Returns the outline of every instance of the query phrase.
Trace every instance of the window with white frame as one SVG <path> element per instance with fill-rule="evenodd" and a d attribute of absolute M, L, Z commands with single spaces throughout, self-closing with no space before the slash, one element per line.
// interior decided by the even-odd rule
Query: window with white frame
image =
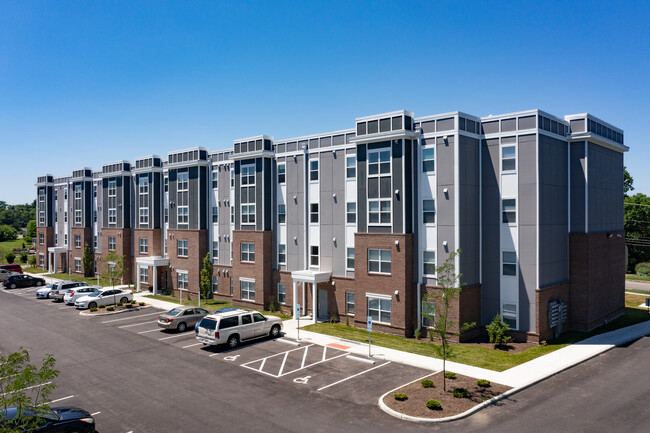
<path fill-rule="evenodd" d="M 430 251 L 423 251 L 423 271 L 425 275 L 429 275 L 433 276 L 436 275 L 436 255 L 435 251 L 428 250 Z"/>
<path fill-rule="evenodd" d="M 234 168 L 230 168 L 231 185 L 231 188 L 234 188 Z"/>
<path fill-rule="evenodd" d="M 169 219 L 169 210 L 168 208 L 164 208 L 164 222 L 167 223 L 168 223 Z"/>
<path fill-rule="evenodd" d="M 68 223 L 66 222 L 68 222 L 68 214 L 66 210 L 64 213 L 64 222 Z"/>
<path fill-rule="evenodd" d="M 255 202 L 256 200 L 256 195 L 255 164 L 247 164 L 245 165 L 241 165 L 241 185 L 240 189 L 241 217 L 241 224 L 254 224 L 256 220 L 255 214 L 256 210 Z"/>
<path fill-rule="evenodd" d="M 502 199 L 502 214 L 503 218 L 502 221 L 503 223 L 514 224 L 516 223 L 516 199 Z"/>
<path fill-rule="evenodd" d="M 67 245 L 68 243 L 68 235 L 66 234 L 64 234 L 64 245 Z"/>
<path fill-rule="evenodd" d="M 139 176 L 138 183 L 139 195 L 147 195 L 149 192 L 149 179 L 147 174 L 146 174 Z"/>
<path fill-rule="evenodd" d="M 177 220 L 178 224 L 189 224 L 189 207 L 187 206 L 178 206 L 177 211 Z"/>
<path fill-rule="evenodd" d="M 44 253 L 39 253 L 39 264 L 40 266 L 44 266 Z"/>
<path fill-rule="evenodd" d="M 82 223 L 82 210 L 80 209 L 75 209 L 74 214 L 74 224 L 77 225 L 81 225 Z"/>
<path fill-rule="evenodd" d="M 212 208 L 212 222 L 214 223 L 218 223 L 218 207 L 214 206 Z"/>
<path fill-rule="evenodd" d="M 315 267 L 319 266 L 319 247 L 317 246 L 311 246 L 310 249 L 310 265 Z"/>
<path fill-rule="evenodd" d="M 278 247 L 278 263 L 281 264 L 286 264 L 286 244 L 279 244 Z"/>
<path fill-rule="evenodd" d="M 147 254 L 148 252 L 148 238 L 139 238 L 139 250 L 140 254 Z"/>
<path fill-rule="evenodd" d="M 212 244 L 212 258 L 214 263 L 216 263 L 218 261 L 219 253 L 219 242 L 217 241 L 213 241 Z"/>
<path fill-rule="evenodd" d="M 517 259 L 516 252 L 504 251 L 502 253 L 502 275 L 507 276 L 517 276 Z"/>
<path fill-rule="evenodd" d="M 244 300 L 255 301 L 255 282 L 248 280 L 240 280 L 241 288 L 241 299 Z"/>
<path fill-rule="evenodd" d="M 93 222 L 97 222 L 97 210 L 93 210 Z"/>
<path fill-rule="evenodd" d="M 168 176 L 165 176 L 164 179 L 164 192 L 168 192 L 169 190 L 169 180 Z"/>
<path fill-rule="evenodd" d="M 97 184 L 94 184 L 93 187 L 93 197 L 96 198 L 97 196 Z"/>
<path fill-rule="evenodd" d="M 213 189 L 217 189 L 218 187 L 218 171 L 213 171 L 212 174 L 212 187 Z"/>
<path fill-rule="evenodd" d="M 422 152 L 423 162 L 423 172 L 435 172 L 435 148 L 424 148 Z"/>
<path fill-rule="evenodd" d="M 138 192 L 139 222 L 139 226 L 148 226 L 149 222 L 149 179 L 147 174 L 138 176 Z"/>
<path fill-rule="evenodd" d="M 368 272 L 391 274 L 391 250 L 381 249 L 368 249 Z"/>
<path fill-rule="evenodd" d="M 346 159 L 346 178 L 350 179 L 351 178 L 356 178 L 356 157 L 357 156 L 353 155 L 351 156 L 347 156 Z"/>
<path fill-rule="evenodd" d="M 74 235 L 74 244 L 75 248 L 80 248 L 81 246 L 81 236 L 79 235 Z"/>
<path fill-rule="evenodd" d="M 282 304 L 286 304 L 286 284 L 284 283 L 278 283 L 278 302 Z"/>
<path fill-rule="evenodd" d="M 182 257 L 187 257 L 188 255 L 188 240 L 177 240 L 177 256 Z"/>
<path fill-rule="evenodd" d="M 98 238 L 97 235 L 93 235 L 93 250 L 97 251 L 97 244 L 98 240 L 96 239 Z"/>
<path fill-rule="evenodd" d="M 187 290 L 188 288 L 188 275 L 187 271 L 177 271 L 177 279 L 178 289 L 181 290 Z"/>
<path fill-rule="evenodd" d="M 68 188 L 66 187 L 64 187 L 64 200 L 67 200 L 68 198 Z"/>
<path fill-rule="evenodd" d="M 108 209 L 108 221 L 109 225 L 115 225 L 117 222 L 117 210 L 115 209 Z"/>
<path fill-rule="evenodd" d="M 242 205 L 241 208 L 241 223 L 244 224 L 255 223 L 255 206 L 254 204 L 251 204 L 247 205 Z"/>
<path fill-rule="evenodd" d="M 255 186 L 256 182 L 255 181 L 255 164 L 245 164 L 247 165 L 241 164 L 241 182 L 242 186 Z"/>
<path fill-rule="evenodd" d="M 354 224 L 356 224 L 356 202 L 349 202 L 347 203 L 346 204 L 346 219 L 347 223 Z"/>
<path fill-rule="evenodd" d="M 149 208 L 140 208 L 139 211 L 139 222 L 140 226 L 147 226 L 149 223 Z"/>
<path fill-rule="evenodd" d="M 183 171 L 178 171 L 177 176 L 177 224 L 189 224 L 189 172 L 185 170 Z"/>
<path fill-rule="evenodd" d="M 506 146 L 504 145 L 501 149 L 502 171 L 512 171 L 516 170 L 516 149 L 514 145 L 510 145 Z"/>
<path fill-rule="evenodd" d="M 286 205 L 284 204 L 279 204 L 278 207 L 278 223 L 282 224 L 285 223 L 286 223 Z"/>
<path fill-rule="evenodd" d="M 213 293 L 217 293 L 218 291 L 218 277 L 217 275 L 213 275 L 212 278 L 212 291 Z"/>
<path fill-rule="evenodd" d="M 434 302 L 422 300 L 421 310 L 422 326 L 423 327 L 427 328 L 435 326 L 435 306 Z"/>
<path fill-rule="evenodd" d="M 44 244 L 44 235 L 43 233 L 39 233 L 38 236 L 39 243 L 40 245 Z M 55 243 L 56 245 L 56 242 Z"/>
<path fill-rule="evenodd" d="M 148 267 L 144 266 L 139 268 L 139 278 L 141 283 L 148 283 L 148 277 L 149 271 Z"/>
<path fill-rule="evenodd" d="M 368 296 L 368 314 L 372 319 L 373 322 L 377 322 L 389 324 L 391 323 L 391 299 L 381 297 L 376 297 Z"/>
<path fill-rule="evenodd" d="M 241 245 L 241 262 L 254 262 L 255 260 L 255 245 L 254 243 L 242 242 Z"/>
<path fill-rule="evenodd" d="M 346 292 L 346 314 L 354 315 L 355 313 L 355 293 L 351 292 Z"/>
<path fill-rule="evenodd" d="M 54 245 L 58 245 L 58 234 L 55 233 L 54 236 Z M 41 244 L 44 242 L 40 242 Z"/>
<path fill-rule="evenodd" d="M 39 211 L 39 225 L 44 225 L 45 223 L 45 212 L 43 211 Z M 56 216 L 56 213 L 55 214 Z"/>
<path fill-rule="evenodd" d="M 108 250 L 111 251 L 115 251 L 116 249 L 116 238 L 113 236 L 109 236 L 108 239 Z"/>
<path fill-rule="evenodd" d="M 431 199 L 424 199 L 423 202 L 423 222 L 426 224 L 431 224 L 435 223 L 435 218 L 436 214 L 435 207 L 435 200 Z"/>
<path fill-rule="evenodd" d="M 74 200 L 77 201 L 81 201 L 82 197 L 82 185 L 80 184 L 75 184 L 74 187 Z"/>
<path fill-rule="evenodd" d="M 310 206 L 310 222 L 313 223 L 318 223 L 319 221 L 319 204 L 317 203 L 311 203 Z"/>
<path fill-rule="evenodd" d="M 284 184 L 286 181 L 286 165 L 284 164 L 278 164 L 278 183 L 280 184 Z"/>
<path fill-rule="evenodd" d="M 82 262 L 81 258 L 76 258 L 74 259 L 75 265 L 75 272 L 81 272 L 82 270 Z"/>
<path fill-rule="evenodd" d="M 55 211 L 54 214 L 54 222 L 56 223 L 58 220 L 58 212 Z M 43 216 L 43 222 L 44 220 L 44 212 L 42 212 Z"/>
<path fill-rule="evenodd" d="M 108 180 L 108 225 L 117 225 L 117 180 Z"/>
<path fill-rule="evenodd" d="M 389 225 L 391 221 L 392 180 L 391 175 L 391 158 L 389 149 L 368 151 L 368 173 L 367 180 L 368 202 L 368 223 L 375 225 L 380 224 Z"/>
<path fill-rule="evenodd" d="M 517 322 L 517 304 L 502 303 L 502 318 L 503 322 L 507 324 L 511 329 L 518 329 Z"/>
<path fill-rule="evenodd" d="M 108 264 L 108 268 L 109 272 L 114 272 L 116 268 L 116 264 L 113 262 L 109 262 Z"/>
<path fill-rule="evenodd" d="M 354 270 L 354 265 L 355 251 L 354 247 L 350 248 L 346 248 L 346 269 L 349 270 Z"/>
<path fill-rule="evenodd" d="M 309 161 L 310 175 L 310 181 L 317 181 L 319 178 L 319 160 L 317 159 L 313 159 Z"/>

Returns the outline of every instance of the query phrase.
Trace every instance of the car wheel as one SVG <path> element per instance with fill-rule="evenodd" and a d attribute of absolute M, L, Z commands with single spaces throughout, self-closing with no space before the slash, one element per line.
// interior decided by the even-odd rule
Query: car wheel
<path fill-rule="evenodd" d="M 17 285 L 16 287 L 16 284 L 11 284 L 10 287 L 12 289 L 16 289 Z"/>
<path fill-rule="evenodd" d="M 37 281 L 36 284 L 36 286 L 40 286 L 43 284 L 39 281 Z"/>
<path fill-rule="evenodd" d="M 187 326 L 185 322 L 182 322 L 178 324 L 177 329 L 180 332 L 184 332 L 187 328 Z"/>
<path fill-rule="evenodd" d="M 270 331 L 270 335 L 272 338 L 276 338 L 279 337 L 280 333 L 280 326 L 278 325 L 273 325 Z"/>
<path fill-rule="evenodd" d="M 239 338 L 237 335 L 233 335 L 229 337 L 228 342 L 228 346 L 232 349 L 236 348 L 239 344 Z"/>
<path fill-rule="evenodd" d="M 88 308 L 90 308 L 88 309 L 95 308 L 97 307 L 97 303 L 95 302 L 91 302 L 88 304 Z"/>
<path fill-rule="evenodd" d="M 127 297 L 124 297 L 120 299 L 120 302 L 123 304 L 125 304 L 129 302 Z"/>

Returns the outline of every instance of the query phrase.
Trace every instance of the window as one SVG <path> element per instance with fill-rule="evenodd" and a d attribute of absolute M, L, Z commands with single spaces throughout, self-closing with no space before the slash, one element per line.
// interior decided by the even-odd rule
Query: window
<path fill-rule="evenodd" d="M 139 177 L 139 181 L 138 185 L 139 189 L 139 194 L 141 195 L 145 195 L 149 193 L 149 182 L 148 175 L 143 175 Z"/>
<path fill-rule="evenodd" d="M 67 245 L 68 243 L 68 239 L 67 234 L 64 234 L 64 245 Z"/>
<path fill-rule="evenodd" d="M 177 219 L 178 224 L 189 224 L 189 207 L 187 206 L 179 206 L 177 209 L 178 212 Z"/>
<path fill-rule="evenodd" d="M 80 248 L 81 246 L 81 236 L 79 235 L 75 235 L 74 238 L 74 242 L 75 248 Z"/>
<path fill-rule="evenodd" d="M 66 186 L 64 189 L 64 200 L 67 200 L 68 196 L 67 193 L 68 195 L 68 190 Z"/>
<path fill-rule="evenodd" d="M 147 254 L 148 252 L 148 238 L 139 238 L 139 250 L 140 254 Z"/>
<path fill-rule="evenodd" d="M 370 151 L 368 154 L 368 177 L 367 181 L 368 201 L 368 223 L 389 225 L 391 222 L 391 204 L 392 194 L 391 163 L 390 150 L 381 150 L 379 151 Z"/>
<path fill-rule="evenodd" d="M 182 257 L 187 257 L 188 255 L 188 240 L 177 240 L 177 256 Z"/>
<path fill-rule="evenodd" d="M 368 155 L 368 172 L 370 175 L 387 174 L 391 174 L 390 150 L 383 150 L 379 151 L 370 151 Z"/>
<path fill-rule="evenodd" d="M 64 213 L 64 222 L 67 223 L 68 219 L 68 215 L 66 210 Z"/>
<path fill-rule="evenodd" d="M 96 198 L 97 196 L 97 184 L 94 184 L 93 187 L 93 197 Z"/>
<path fill-rule="evenodd" d="M 349 156 L 347 157 L 346 158 L 346 178 L 356 178 L 356 156 Z"/>
<path fill-rule="evenodd" d="M 346 251 L 346 269 L 350 270 L 354 270 L 354 266 L 355 250 L 354 248 L 347 248 Z"/>
<path fill-rule="evenodd" d="M 422 327 L 435 327 L 435 306 L 434 302 L 426 301 L 422 301 L 421 311 L 422 311 L 421 318 L 422 316 Z"/>
<path fill-rule="evenodd" d="M 516 153 L 515 146 L 503 146 L 501 150 L 502 152 L 502 171 L 511 171 L 516 169 Z"/>
<path fill-rule="evenodd" d="M 382 298 L 368 297 L 368 315 L 372 318 L 373 322 L 378 322 L 390 324 L 391 322 L 391 300 Z"/>
<path fill-rule="evenodd" d="M 346 204 L 346 211 L 347 223 L 356 224 L 356 203 L 354 202 L 349 202 L 347 203 Z"/>
<path fill-rule="evenodd" d="M 382 273 L 391 274 L 391 250 L 375 249 L 368 249 L 368 272 Z"/>
<path fill-rule="evenodd" d="M 311 246 L 310 249 L 310 265 L 313 266 L 319 266 L 319 247 L 317 246 Z"/>
<path fill-rule="evenodd" d="M 278 302 L 282 304 L 286 304 L 286 284 L 284 283 L 278 283 Z"/>
<path fill-rule="evenodd" d="M 503 261 L 502 266 L 502 274 L 505 276 L 516 276 L 517 274 L 516 269 L 517 265 L 517 259 L 516 252 L 503 251 L 502 254 Z"/>
<path fill-rule="evenodd" d="M 168 223 L 169 219 L 169 210 L 170 209 L 166 208 L 164 210 L 164 222 L 167 223 Z"/>
<path fill-rule="evenodd" d="M 279 164 L 278 167 L 278 183 L 280 184 L 284 184 L 286 181 L 286 165 L 284 164 Z"/>
<path fill-rule="evenodd" d="M 503 303 L 502 306 L 502 318 L 503 322 L 507 324 L 511 329 L 517 329 L 517 304 L 511 304 Z"/>
<path fill-rule="evenodd" d="M 241 245 L 241 261 L 244 262 L 254 262 L 255 260 L 255 245 L 254 243 L 250 243 L 242 242 Z"/>
<path fill-rule="evenodd" d="M 502 199 L 502 205 L 503 223 L 516 223 L 516 199 Z"/>
<path fill-rule="evenodd" d="M 82 191 L 81 184 L 78 184 L 74 185 L 74 199 L 77 200 L 81 200 L 82 196 Z"/>
<path fill-rule="evenodd" d="M 219 244 L 217 241 L 213 241 L 212 244 L 212 258 L 214 263 L 216 263 L 218 261 L 219 253 Z"/>
<path fill-rule="evenodd" d="M 93 238 L 93 250 L 97 250 L 97 235 L 94 235 Z"/>
<path fill-rule="evenodd" d="M 108 221 L 109 225 L 115 225 L 117 222 L 117 218 L 116 209 L 108 209 Z"/>
<path fill-rule="evenodd" d="M 189 189 L 189 175 L 188 171 L 179 171 L 177 175 L 177 190 L 180 191 L 188 191 Z"/>
<path fill-rule="evenodd" d="M 423 251 L 423 270 L 425 275 L 436 275 L 436 257 L 435 251 Z"/>
<path fill-rule="evenodd" d="M 39 264 L 40 266 L 44 266 L 44 253 L 39 253 Z"/>
<path fill-rule="evenodd" d="M 166 257 L 167 253 L 167 240 L 165 237 L 164 242 L 164 254 Z"/>
<path fill-rule="evenodd" d="M 54 214 L 54 221 L 57 222 L 58 220 L 58 212 L 55 211 Z M 42 216 L 43 224 L 44 222 L 44 217 L 45 219 L 44 212 L 41 212 Z"/>
<path fill-rule="evenodd" d="M 286 205 L 284 204 L 279 204 L 278 207 L 278 223 L 286 223 Z"/>
<path fill-rule="evenodd" d="M 166 175 L 164 178 L 164 191 L 167 192 L 168 192 L 169 188 L 169 179 Z"/>
<path fill-rule="evenodd" d="M 177 174 L 177 224 L 189 224 L 189 171 L 179 171 Z"/>
<path fill-rule="evenodd" d="M 241 223 L 244 224 L 251 223 L 255 223 L 255 207 L 254 203 L 249 205 L 242 205 L 241 208 Z"/>
<path fill-rule="evenodd" d="M 149 221 L 149 209 L 147 208 L 140 208 L 139 211 L 139 225 L 144 226 L 148 225 Z"/>
<path fill-rule="evenodd" d="M 116 225 L 117 223 L 117 180 L 108 180 L 108 225 Z"/>
<path fill-rule="evenodd" d="M 148 283 L 148 271 L 149 271 L 148 267 L 140 267 L 139 274 L 139 279 L 141 283 Z"/>
<path fill-rule="evenodd" d="M 43 245 L 44 243 L 44 235 L 43 233 L 39 233 L 38 237 L 39 241 L 39 244 Z M 56 245 L 56 242 L 55 243 Z"/>
<path fill-rule="evenodd" d="M 241 182 L 242 186 L 249 185 L 255 185 L 255 164 L 250 164 L 248 165 L 241 165 Z"/>
<path fill-rule="evenodd" d="M 354 315 L 355 311 L 355 294 L 352 292 L 346 292 L 346 314 L 349 314 Z"/>
<path fill-rule="evenodd" d="M 435 200 L 431 199 L 426 199 L 428 200 L 423 200 L 423 221 L 425 224 L 430 223 L 435 223 Z"/>
<path fill-rule="evenodd" d="M 82 223 L 82 211 L 79 209 L 74 211 L 74 215 L 75 222 L 74 220 L 75 225 L 81 225 Z"/>
<path fill-rule="evenodd" d="M 96 222 L 97 222 L 97 210 L 93 210 L 93 221 Z"/>
<path fill-rule="evenodd" d="M 116 249 L 116 238 L 113 236 L 109 236 L 108 239 L 108 250 L 111 251 L 115 251 Z"/>
<path fill-rule="evenodd" d="M 240 280 L 241 286 L 241 299 L 244 300 L 254 301 L 255 299 L 255 290 L 254 281 L 242 280 Z"/>
<path fill-rule="evenodd" d="M 39 211 L 39 225 L 44 225 L 45 223 L 45 212 L 43 211 Z M 55 215 L 56 217 L 56 212 Z"/>
<path fill-rule="evenodd" d="M 75 265 L 75 272 L 81 272 L 82 268 L 82 262 L 81 258 L 76 258 L 74 259 Z"/>
<path fill-rule="evenodd" d="M 422 154 L 423 156 L 423 172 L 435 172 L 435 148 L 427 148 L 423 150 Z"/>
<path fill-rule="evenodd" d="M 217 189 L 218 187 L 218 172 L 214 171 L 216 172 L 212 172 L 212 187 L 213 189 Z"/>
<path fill-rule="evenodd" d="M 212 208 L 212 222 L 214 223 L 218 223 L 218 207 L 214 206 Z"/>
<path fill-rule="evenodd" d="M 58 236 L 55 232 L 54 237 L 54 245 L 58 245 Z"/>
<path fill-rule="evenodd" d="M 231 180 L 231 188 L 234 188 L 234 169 L 231 168 L 230 170 Z"/>
<path fill-rule="evenodd" d="M 310 181 L 317 181 L 319 178 L 319 160 L 315 159 L 314 160 L 310 160 Z"/>
<path fill-rule="evenodd" d="M 177 277 L 178 289 L 181 290 L 187 290 L 188 286 L 188 273 L 185 271 L 177 271 Z"/>
<path fill-rule="evenodd" d="M 278 263 L 281 264 L 286 264 L 286 244 L 279 244 L 278 249 Z"/>
<path fill-rule="evenodd" d="M 310 222 L 313 223 L 318 223 L 319 221 L 319 204 L 317 203 L 311 203 L 310 206 Z"/>
<path fill-rule="evenodd" d="M 213 293 L 217 293 L 218 291 L 218 276 L 214 275 L 212 277 L 212 291 Z"/>

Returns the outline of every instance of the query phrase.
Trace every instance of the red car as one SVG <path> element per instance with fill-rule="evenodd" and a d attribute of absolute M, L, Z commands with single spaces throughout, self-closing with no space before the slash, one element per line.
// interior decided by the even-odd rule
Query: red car
<path fill-rule="evenodd" d="M 23 272 L 22 267 L 18 264 L 3 264 L 5 265 L 0 265 L 0 269 L 4 269 L 11 272 L 18 273 L 22 274 Z"/>

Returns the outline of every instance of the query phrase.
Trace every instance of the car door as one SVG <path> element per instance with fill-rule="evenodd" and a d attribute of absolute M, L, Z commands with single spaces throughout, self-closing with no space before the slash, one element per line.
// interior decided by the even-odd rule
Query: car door
<path fill-rule="evenodd" d="M 265 335 L 271 330 L 267 328 L 267 320 L 261 313 L 255 312 L 253 315 L 254 327 L 254 331 L 255 337 Z"/>
<path fill-rule="evenodd" d="M 241 318 L 240 335 L 242 340 L 250 339 L 255 337 L 255 332 L 254 328 L 255 324 L 253 323 L 252 316 L 249 312 L 240 316 Z"/>
<path fill-rule="evenodd" d="M 197 308 L 195 309 L 194 318 L 194 324 L 198 323 L 200 320 L 208 314 L 208 311 L 201 308 Z"/>
<path fill-rule="evenodd" d="M 113 296 L 114 290 L 107 290 L 103 292 L 97 297 L 97 301 L 96 301 L 98 305 L 111 305 L 113 302 Z"/>
<path fill-rule="evenodd" d="M 189 328 L 194 326 L 196 322 L 195 317 L 195 309 L 193 308 L 188 308 L 188 309 L 184 311 L 182 316 L 183 317 L 179 318 L 178 323 L 182 322 L 181 321 L 186 323 L 188 329 Z"/>

